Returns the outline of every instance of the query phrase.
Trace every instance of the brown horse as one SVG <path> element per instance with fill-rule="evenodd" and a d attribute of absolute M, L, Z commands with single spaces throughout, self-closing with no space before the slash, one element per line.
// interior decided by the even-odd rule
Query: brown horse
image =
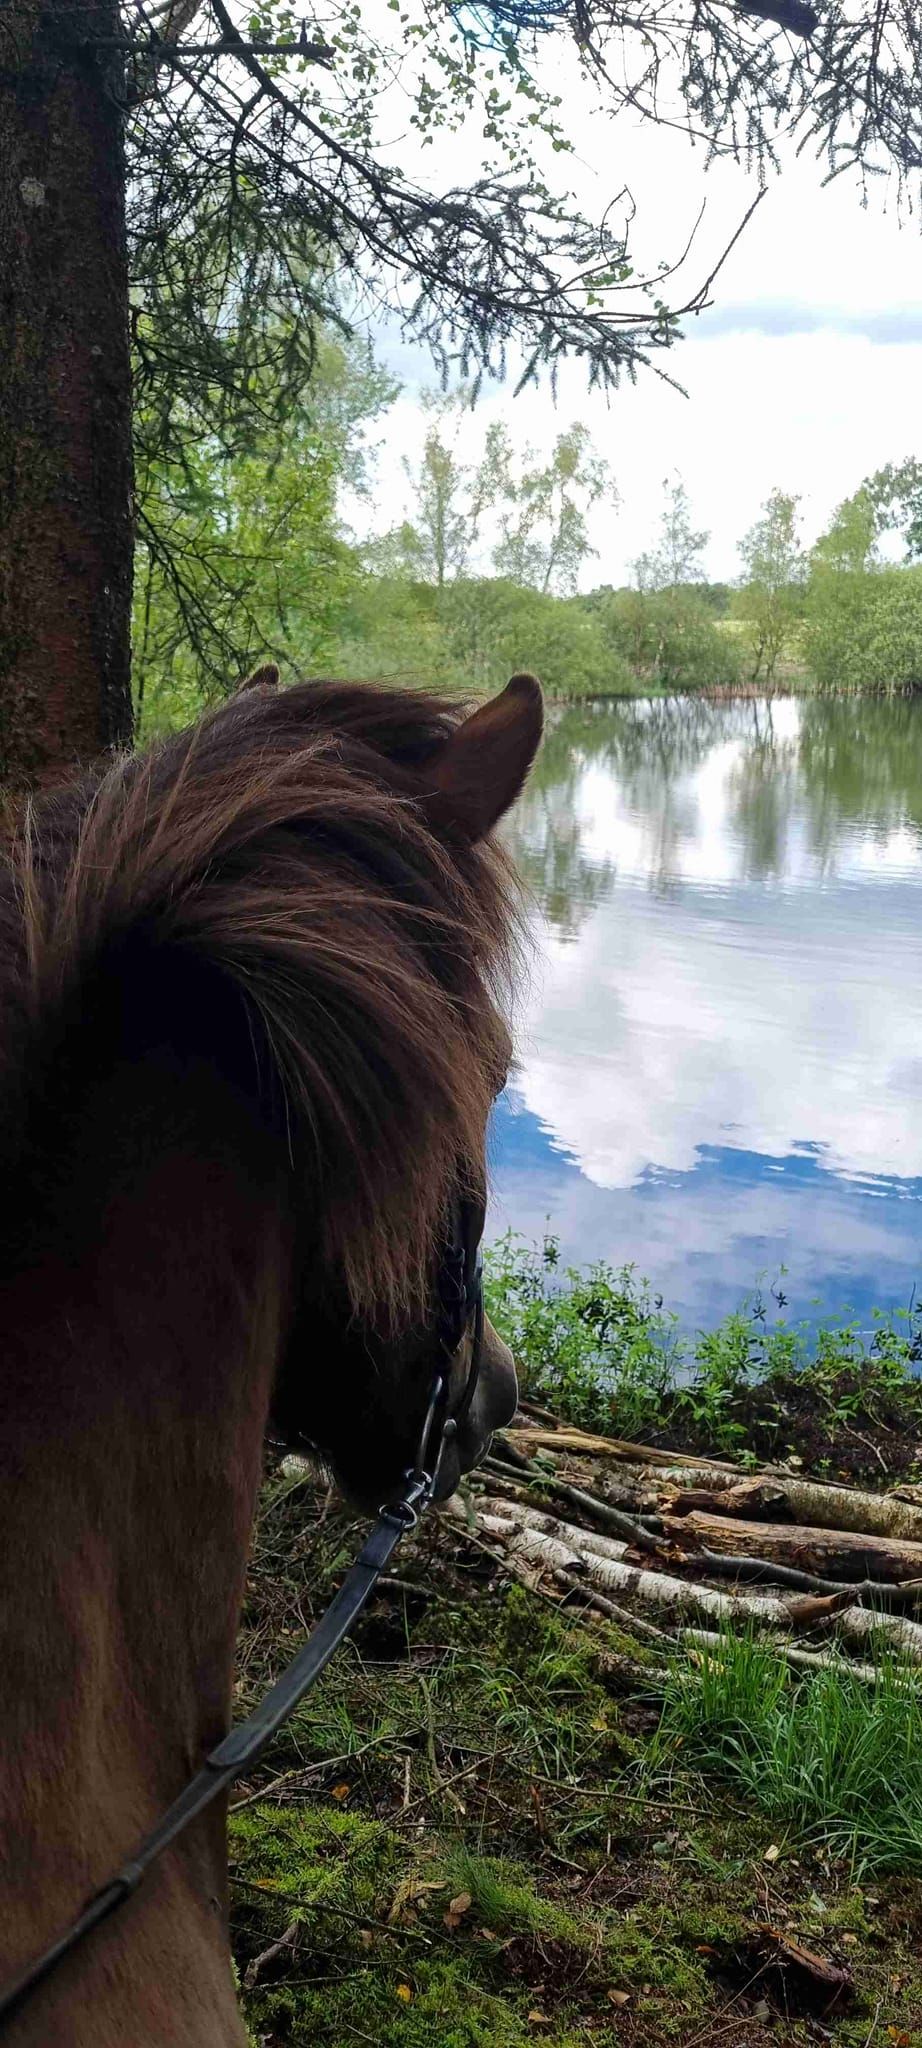
<path fill-rule="evenodd" d="M 414 1451 L 433 1368 L 434 1291 L 446 1215 L 458 1196 L 483 1204 L 485 1119 L 508 1066 L 509 1040 L 500 1015 L 515 931 L 515 887 L 491 830 L 519 791 L 540 740 L 540 690 L 527 676 L 466 719 L 432 697 L 324 683 L 271 691 L 266 677 L 192 729 L 43 803 L 0 884 L 0 1155 L 10 1211 L 3 1229 L 3 1365 L 0 1383 L 0 1986 L 43 1948 L 132 1850 L 229 1725 L 235 1636 L 265 1428 L 318 1445 L 355 1499 L 374 1507 L 396 1490 Z M 66 1962 L 7 2029 L 18 2048 L 224 2048 L 244 2042 L 228 1959 L 225 1812 L 213 1808 L 163 1859 L 122 1913 Z M 489 1330 L 476 1395 L 440 1484 L 448 1492 L 515 1404 L 511 1357 Z M 464 1384 L 464 1343 L 451 1367 Z"/>

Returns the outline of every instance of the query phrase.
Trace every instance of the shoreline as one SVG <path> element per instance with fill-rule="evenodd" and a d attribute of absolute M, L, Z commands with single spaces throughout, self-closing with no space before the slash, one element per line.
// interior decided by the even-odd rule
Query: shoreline
<path fill-rule="evenodd" d="M 487 1311 L 518 1359 L 523 1393 L 573 1425 L 698 1454 L 735 1457 L 742 1451 L 761 1463 L 794 1456 L 809 1471 L 866 1485 L 922 1480 L 922 1305 L 893 1311 L 874 1310 L 868 1325 L 826 1319 L 816 1327 L 788 1318 L 760 1292 L 709 1330 L 685 1337 L 667 1306 L 633 1270 L 596 1262 L 585 1268 L 561 1268 L 555 1239 L 531 1246 L 510 1232 L 486 1249 Z"/>

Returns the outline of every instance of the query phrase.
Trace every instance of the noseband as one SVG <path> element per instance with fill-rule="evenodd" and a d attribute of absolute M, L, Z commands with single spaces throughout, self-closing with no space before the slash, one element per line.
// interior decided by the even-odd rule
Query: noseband
<path fill-rule="evenodd" d="M 482 1213 L 472 1201 L 457 1194 L 452 1205 L 450 1230 L 443 1248 L 438 1281 L 437 1335 L 443 1358 L 434 1376 L 414 1459 L 396 1499 L 380 1507 L 374 1526 L 337 1592 L 300 1651 L 247 1719 L 233 1727 L 174 1801 L 132 1857 L 88 1902 L 76 1920 L 0 1994 L 0 2027 L 19 2013 L 31 1994 L 88 1935 L 131 1897 L 159 1855 L 225 1790 L 255 1762 L 317 1679 L 363 1610 L 402 1535 L 414 1526 L 435 1492 L 446 1450 L 470 1411 L 482 1366 L 484 1317 L 481 1235 Z M 452 1369 L 458 1351 L 470 1331 L 471 1351 L 467 1377 L 458 1403 L 450 1405 Z"/>
<path fill-rule="evenodd" d="M 435 1374 L 417 1462 L 424 1470 L 431 1464 L 430 1492 L 436 1488 L 446 1448 L 469 1414 L 478 1385 L 482 1365 L 484 1321 L 482 1231 L 482 1214 L 470 1199 L 457 1196 L 453 1204 L 452 1228 L 443 1250 L 438 1282 L 439 1304 L 439 1335 L 445 1359 L 445 1374 Z M 451 1367 L 468 1331 L 471 1335 L 471 1351 L 467 1377 L 459 1402 L 449 1410 Z M 431 1440 L 438 1428 L 434 1458 Z"/>

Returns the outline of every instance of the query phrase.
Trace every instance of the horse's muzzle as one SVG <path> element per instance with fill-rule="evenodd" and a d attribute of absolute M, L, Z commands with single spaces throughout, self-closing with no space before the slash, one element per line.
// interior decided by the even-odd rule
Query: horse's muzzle
<path fill-rule="evenodd" d="M 493 1433 L 511 1422 L 516 1411 L 518 1390 L 515 1366 L 511 1351 L 485 1316 L 483 1331 L 483 1349 L 477 1387 L 469 1410 L 455 1435 L 447 1442 L 440 1464 L 434 1499 L 445 1500 L 454 1492 L 463 1474 L 472 1469 L 488 1451 Z"/>

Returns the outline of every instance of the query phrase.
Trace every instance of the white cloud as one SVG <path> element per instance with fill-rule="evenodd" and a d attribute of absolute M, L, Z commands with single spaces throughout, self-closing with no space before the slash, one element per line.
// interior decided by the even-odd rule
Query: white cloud
<path fill-rule="evenodd" d="M 684 1174 L 693 1169 L 702 1145 L 727 1145 L 781 1160 L 808 1139 L 831 1171 L 857 1179 L 922 1176 L 922 1129 L 916 1112 L 922 929 L 907 918 L 899 882 L 917 888 L 922 869 L 920 835 L 896 816 L 889 827 L 839 823 L 833 864 L 811 836 L 809 812 L 795 803 L 786 819 L 778 873 L 761 881 L 750 874 L 746 832 L 735 827 L 732 804 L 744 743 L 730 738 L 715 746 L 653 802 L 636 802 L 629 786 L 592 764 L 582 774 L 576 803 L 581 855 L 588 863 L 609 863 L 616 880 L 583 924 L 577 942 L 542 935 L 543 966 L 520 1037 L 522 1069 L 517 1086 L 526 1105 L 599 1188 L 634 1186 L 650 1168 Z M 542 830 L 540 809 L 527 796 L 516 827 L 525 845 Z M 799 713 L 792 703 L 781 714 L 792 729 Z M 902 974 L 895 981 L 891 963 L 899 954 Z M 835 875 L 834 894 L 821 886 Z"/>
<path fill-rule="evenodd" d="M 592 527 L 597 554 L 583 583 L 625 581 L 632 559 L 650 544 L 660 511 L 662 478 L 676 470 L 684 476 L 698 521 L 712 533 L 706 565 L 714 577 L 733 577 L 740 570 L 735 544 L 775 485 L 801 494 L 806 538 L 816 537 L 836 503 L 881 463 L 919 450 L 919 391 L 922 384 L 922 242 L 917 222 L 900 223 L 885 186 L 872 185 L 868 206 L 851 176 L 823 188 L 824 165 L 788 152 L 784 166 L 713 284 L 714 309 L 688 321 L 683 344 L 658 361 L 686 387 L 687 400 L 648 371 L 609 399 L 587 392 L 583 371 L 571 364 L 561 372 L 556 410 L 547 389 L 519 394 L 489 387 L 464 443 L 474 457 L 488 422 L 501 414 L 518 442 L 546 449 L 572 417 L 584 418 L 616 475 L 622 506 L 597 508 Z M 751 173 L 722 158 L 705 171 L 704 152 L 673 131 L 609 120 L 559 43 L 552 58 L 566 127 L 580 139 L 580 157 L 558 160 L 558 175 L 573 182 L 580 205 L 596 218 L 625 184 L 637 205 L 632 249 L 639 270 L 679 256 L 705 199 L 704 217 L 687 260 L 667 287 L 676 304 L 700 285 L 735 231 L 757 186 Z M 389 423 L 372 523 L 378 531 L 402 515 L 407 499 L 399 456 L 418 451 L 423 434 L 418 392 L 434 380 L 426 354 L 405 344 L 390 326 L 380 333 L 381 352 L 408 386 Z M 440 142 L 425 158 L 425 175 L 461 183 L 470 175 L 470 135 Z M 358 530 L 367 528 L 368 515 L 351 506 Z"/>
<path fill-rule="evenodd" d="M 825 1311 L 840 1313 L 853 1306 L 906 1304 L 918 1269 L 918 1203 L 887 1192 L 885 1199 L 861 1199 L 854 1187 L 827 1175 L 796 1177 L 788 1173 L 729 1181 L 721 1170 L 699 1172 L 687 1181 L 659 1186 L 639 1198 L 634 1192 L 602 1191 L 577 1173 L 550 1167 L 546 1175 L 499 1170 L 489 1218 L 489 1237 L 495 1238 L 511 1225 L 527 1240 L 538 1241 L 549 1224 L 560 1243 L 564 1262 L 585 1263 L 601 1257 L 617 1265 L 631 1263 L 660 1290 L 669 1309 L 678 1312 L 685 1328 L 709 1328 L 756 1287 L 782 1274 L 793 1320 L 805 1315 L 818 1292 Z"/>

